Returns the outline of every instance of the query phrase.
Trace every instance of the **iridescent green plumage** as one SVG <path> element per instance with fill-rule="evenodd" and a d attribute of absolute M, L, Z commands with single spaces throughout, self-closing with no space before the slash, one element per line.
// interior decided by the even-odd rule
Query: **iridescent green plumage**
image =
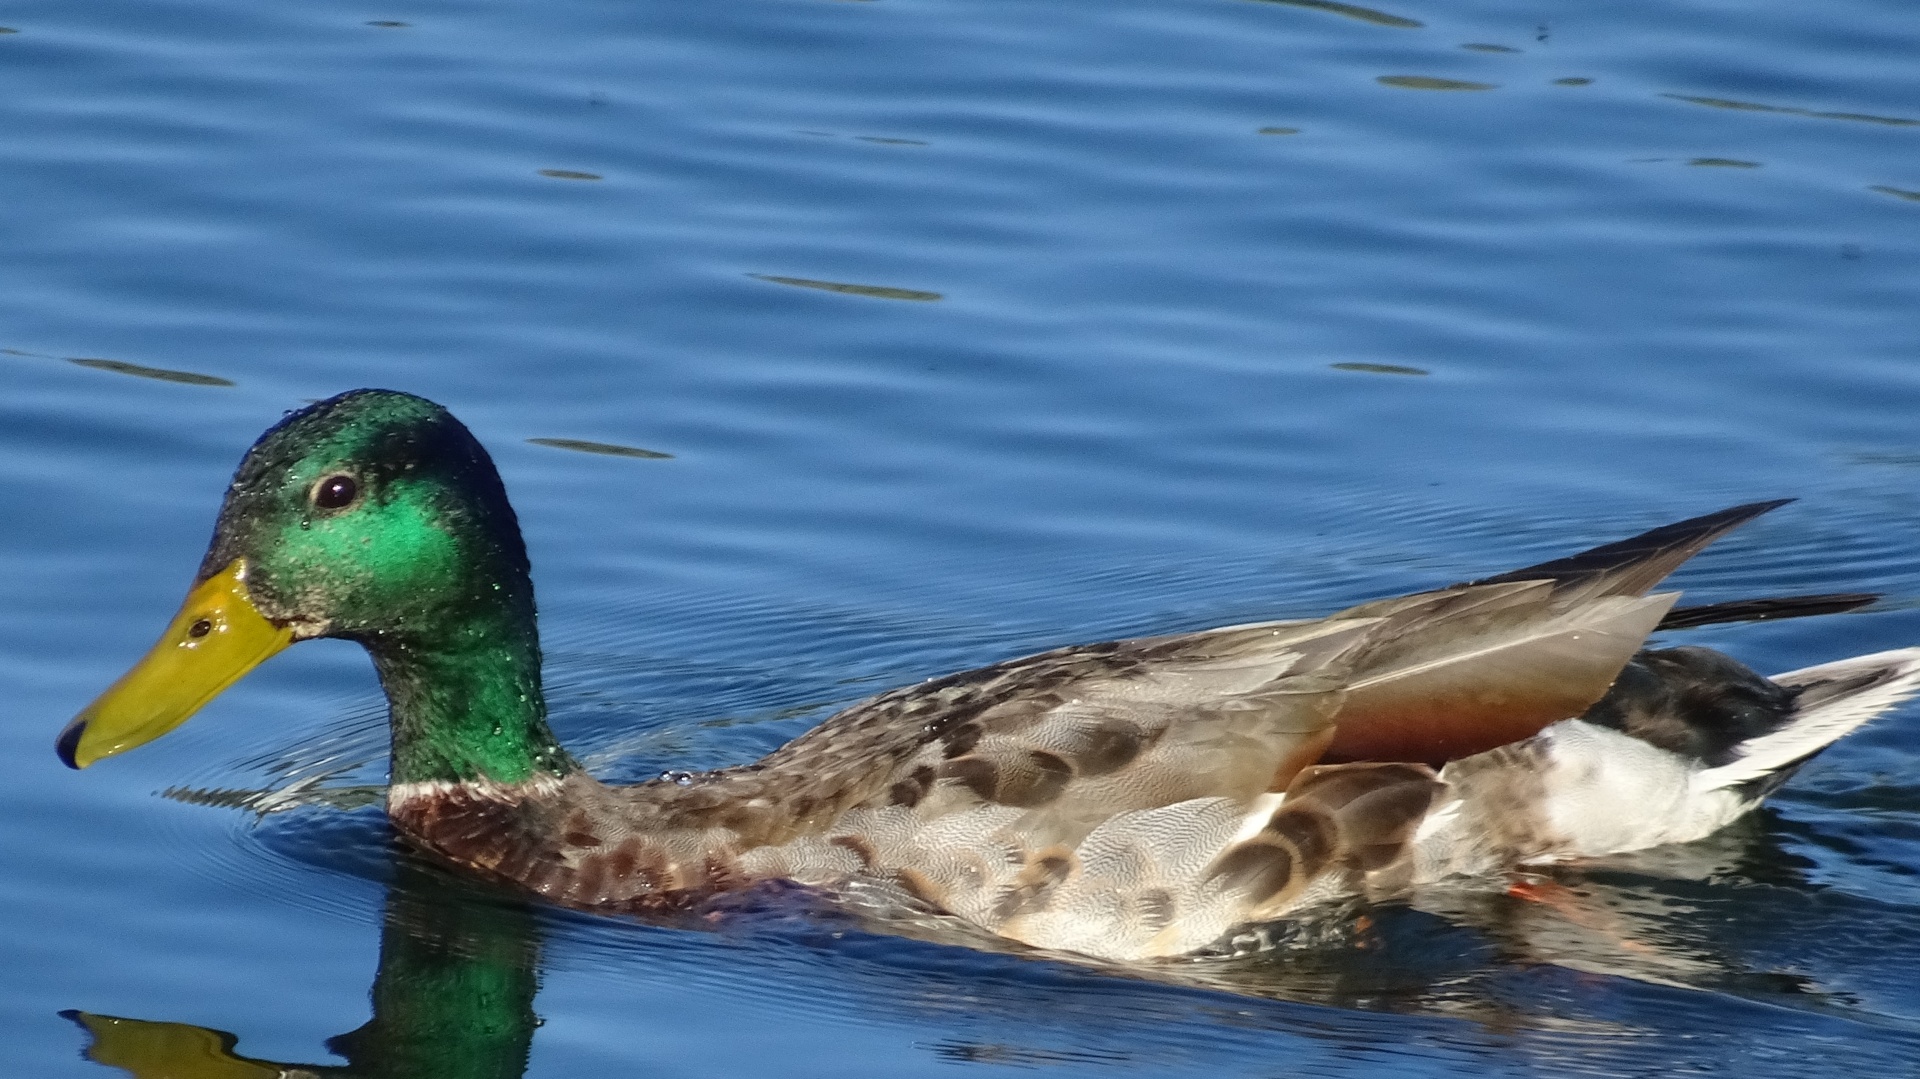
<path fill-rule="evenodd" d="M 532 581 L 516 518 L 487 451 L 444 408 L 416 396 L 359 390 L 296 412 L 262 436 L 236 473 L 200 573 L 204 578 L 239 558 L 248 561 L 248 587 L 263 616 L 295 627 L 295 638 L 326 636 L 358 641 L 368 649 L 392 705 L 394 782 L 489 780 L 510 783 L 574 768 L 547 728 L 540 676 L 540 653 Z M 347 477 L 356 493 L 349 504 L 335 509 L 316 505 L 315 485 L 335 477 Z"/>

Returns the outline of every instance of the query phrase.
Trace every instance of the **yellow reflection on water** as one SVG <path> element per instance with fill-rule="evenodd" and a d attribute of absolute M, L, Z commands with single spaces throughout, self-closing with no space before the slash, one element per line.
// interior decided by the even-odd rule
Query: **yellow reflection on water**
<path fill-rule="evenodd" d="M 179 1023 L 150 1021 L 71 1011 L 61 1013 L 82 1026 L 93 1038 L 85 1053 L 86 1059 L 126 1071 L 137 1079 L 277 1079 L 287 1073 L 276 1064 L 240 1056 L 233 1051 L 238 1039 L 226 1032 Z"/>

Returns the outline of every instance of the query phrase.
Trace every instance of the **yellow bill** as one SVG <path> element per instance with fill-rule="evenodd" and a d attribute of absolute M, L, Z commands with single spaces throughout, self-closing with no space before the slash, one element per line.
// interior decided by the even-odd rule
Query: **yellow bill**
<path fill-rule="evenodd" d="M 177 727 L 217 695 L 291 642 L 291 630 L 271 623 L 254 606 L 245 587 L 246 560 L 238 559 L 194 588 L 162 636 L 145 657 L 84 710 L 62 732 L 55 747 L 65 763 L 77 769 L 153 740 Z"/>

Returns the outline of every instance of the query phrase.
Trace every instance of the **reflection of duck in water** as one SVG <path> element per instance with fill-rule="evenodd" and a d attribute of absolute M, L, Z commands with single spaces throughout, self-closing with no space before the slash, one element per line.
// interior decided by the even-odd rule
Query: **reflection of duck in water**
<path fill-rule="evenodd" d="M 1781 885 L 1756 900 L 1753 891 L 1680 881 L 1697 872 L 1751 871 L 1750 858 L 1772 863 L 1784 857 L 1765 829 L 1737 827 L 1694 846 L 1712 865 L 1659 867 L 1680 877 L 1612 883 L 1569 877 L 1581 893 L 1573 902 L 1522 902 L 1489 890 L 1453 896 L 1478 908 L 1447 911 L 1448 923 L 1402 907 L 1383 907 L 1327 925 L 1324 940 L 1238 959 L 1128 967 L 1145 981 L 1034 967 L 1031 981 L 1004 971 L 982 995 L 979 965 L 926 964 L 906 951 L 899 962 L 873 963 L 823 956 L 821 967 L 795 972 L 781 936 L 794 926 L 784 905 L 746 904 L 736 913 L 775 939 L 772 967 L 735 986 L 750 998 L 768 974 L 780 985 L 822 976 L 820 1016 L 885 1015 L 890 1023 L 921 1021 L 928 1051 L 946 1062 L 999 1065 L 1100 1064 L 1190 1072 L 1207 1045 L 1220 1045 L 1223 1008 L 1242 1038 L 1263 1030 L 1328 1046 L 1349 1063 L 1353 1045 L 1397 1044 L 1416 1029 L 1390 1015 L 1449 1016 L 1502 1032 L 1497 1057 L 1528 1059 L 1514 1033 L 1541 1030 L 1563 1055 L 1569 1028 L 1592 1035 L 1571 1049 L 1588 1068 L 1636 1075 L 1652 1060 L 1680 1071 L 1717 1062 L 1715 1043 L 1686 1019 L 1672 1029 L 1657 1025 L 1673 1002 L 1633 984 L 1589 981 L 1598 1006 L 1568 1014 L 1568 1001 L 1516 990 L 1515 973 L 1541 964 L 1764 999 L 1766 1022 L 1795 1023 L 1778 1005 L 1810 1011 L 1850 1007 L 1815 979 L 1771 971 L 1784 963 L 1775 938 L 1847 940 L 1879 957 L 1847 968 L 1847 975 L 1898 979 L 1916 949 L 1888 943 L 1884 910 L 1807 899 L 1822 891 L 1767 869 Z M 400 857 L 388 892 L 370 1022 L 325 1044 L 344 1064 L 281 1062 L 244 1055 L 244 1048 L 272 1029 L 247 1029 L 240 1035 L 188 1024 L 65 1011 L 87 1034 L 86 1058 L 141 1079 L 419 1079 L 519 1079 L 541 1022 L 534 1011 L 547 932 L 560 952 L 577 947 L 580 923 L 543 926 L 532 910 L 490 890 Z M 1304 1023 L 1299 1010 L 1189 997 L 1183 987 L 1327 1006 Z M 1690 920 L 1652 886 L 1708 900 Z M 660 941 L 646 939 L 616 969 L 645 970 Z M 1897 1053 L 1913 1038 L 1883 1030 L 1879 1047 Z M 1636 904 L 1665 915 L 1666 930 L 1640 919 Z M 1221 1053 L 1247 1052 L 1246 1043 L 1228 1039 Z M 1623 914 L 1634 924 L 1603 924 Z"/>
<path fill-rule="evenodd" d="M 269 1079 L 304 1076 L 371 1079 L 438 1076 L 447 1079 L 518 1079 L 524 1073 L 538 1020 L 532 1008 L 537 988 L 538 935 L 532 914 L 522 907 L 467 893 L 402 858 L 389 893 L 377 975 L 371 992 L 373 1016 L 363 1027 L 327 1040 L 327 1050 L 349 1061 L 345 1066 L 286 1064 L 239 1056 L 233 1035 L 192 1025 L 65 1012 L 92 1035 L 87 1059 L 126 1070 L 137 1079 Z"/>
<path fill-rule="evenodd" d="M 572 906 L 613 910 L 666 910 L 766 879 L 878 891 L 1028 944 L 1126 960 L 1202 949 L 1235 930 L 1347 894 L 1395 894 L 1422 882 L 1701 838 L 1747 812 L 1811 754 L 1915 691 L 1920 650 L 1885 653 L 1766 679 L 1706 649 L 1639 651 L 1652 629 L 1845 609 L 1871 597 L 1801 597 L 1671 611 L 1674 594 L 1644 594 L 1710 540 L 1778 503 L 1741 507 L 1485 581 L 1361 605 L 1327 617 L 1065 648 L 897 689 L 850 707 L 756 764 L 613 789 L 583 773 L 546 726 L 532 588 L 516 520 L 487 453 L 445 409 L 409 394 L 356 390 L 292 414 L 264 435 L 240 465 L 193 592 L 153 653 L 69 725 L 58 748 L 78 767 L 163 735 L 246 671 L 294 640 L 330 635 L 360 641 L 371 654 L 391 704 L 392 776 L 387 809 L 402 835 L 441 858 Z"/>

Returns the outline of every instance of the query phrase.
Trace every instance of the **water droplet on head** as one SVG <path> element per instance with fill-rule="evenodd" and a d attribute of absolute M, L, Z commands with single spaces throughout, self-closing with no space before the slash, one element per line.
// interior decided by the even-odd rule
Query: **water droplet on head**
<path fill-rule="evenodd" d="M 693 773 L 682 770 L 670 770 L 661 773 L 661 779 L 679 786 L 691 786 L 694 781 Z"/>

